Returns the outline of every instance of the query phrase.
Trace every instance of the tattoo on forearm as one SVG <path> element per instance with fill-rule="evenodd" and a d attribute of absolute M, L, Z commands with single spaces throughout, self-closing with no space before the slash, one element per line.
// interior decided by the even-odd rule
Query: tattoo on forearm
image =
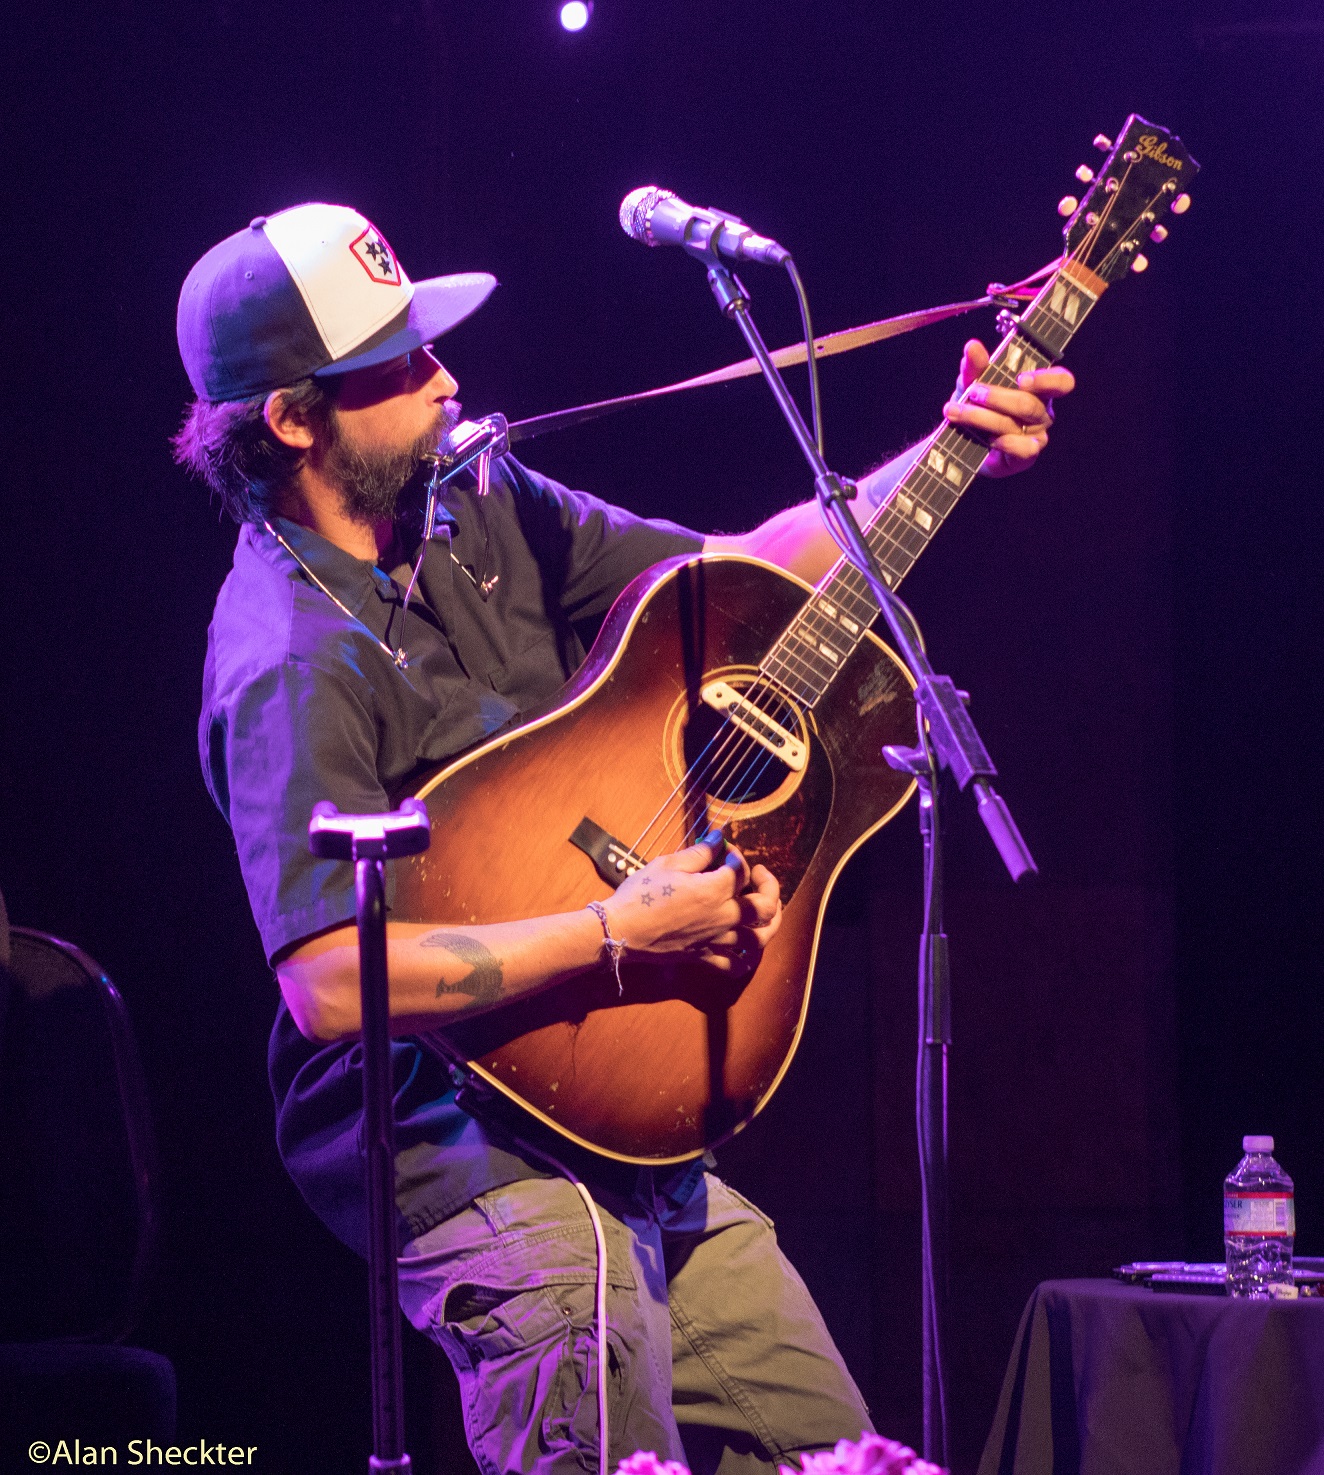
<path fill-rule="evenodd" d="M 484 944 L 462 933 L 438 931 L 424 935 L 419 941 L 419 946 L 442 948 L 470 967 L 471 971 L 456 982 L 439 981 L 436 988 L 436 998 L 448 994 L 463 994 L 484 1005 L 497 1002 L 503 993 L 503 964 Z"/>

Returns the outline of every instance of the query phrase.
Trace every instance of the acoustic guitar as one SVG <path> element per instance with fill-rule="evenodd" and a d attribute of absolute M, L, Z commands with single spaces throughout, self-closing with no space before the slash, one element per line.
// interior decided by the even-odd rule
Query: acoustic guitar
<path fill-rule="evenodd" d="M 883 759 L 884 744 L 913 745 L 915 712 L 910 673 L 870 625 L 878 611 L 860 574 L 843 559 L 814 587 L 750 557 L 696 556 L 669 560 L 640 575 L 618 598 L 581 670 L 546 712 L 444 767 L 416 791 L 430 809 L 432 848 L 397 867 L 394 916 L 463 926 L 581 909 L 652 858 L 685 846 L 714 824 L 780 879 L 783 923 L 752 975 L 735 981 L 700 962 L 663 965 L 623 962 L 621 990 L 608 966 L 421 1038 L 565 1137 L 611 1158 L 643 1164 L 677 1163 L 698 1155 L 743 1128 L 769 1100 L 789 1066 L 803 1028 L 822 922 L 831 888 L 851 854 L 904 806 L 913 785 Z M 1132 114 L 1117 142 L 1095 139 L 1108 156 L 1095 176 L 1082 165 L 1083 200 L 1064 199 L 1066 252 L 995 351 L 981 383 L 1011 386 L 1020 372 L 1056 363 L 1108 285 L 1145 266 L 1142 245 L 1166 235 L 1165 217 L 1184 212 L 1196 165 L 1176 137 Z M 896 587 L 953 509 L 989 452 L 977 436 L 945 422 L 921 447 L 912 466 L 865 528 L 890 587 Z"/>

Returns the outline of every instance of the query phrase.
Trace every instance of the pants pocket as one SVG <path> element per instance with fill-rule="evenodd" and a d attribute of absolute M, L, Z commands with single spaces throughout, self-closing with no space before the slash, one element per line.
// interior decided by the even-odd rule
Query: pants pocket
<path fill-rule="evenodd" d="M 485 1472 L 561 1472 L 588 1468 L 599 1437 L 596 1395 L 597 1357 L 593 1286 L 576 1280 L 507 1294 L 494 1287 L 456 1285 L 447 1296 L 448 1318 L 433 1330 L 458 1373 L 470 1446 Z M 608 1360 L 611 1405 L 620 1402 L 621 1361 L 618 1348 L 609 1343 Z"/>
<path fill-rule="evenodd" d="M 563 1337 L 570 1320 L 561 1307 L 571 1288 L 544 1284 L 522 1291 L 462 1282 L 449 1289 L 436 1332 L 453 1339 L 463 1349 L 470 1364 L 507 1357 Z"/>

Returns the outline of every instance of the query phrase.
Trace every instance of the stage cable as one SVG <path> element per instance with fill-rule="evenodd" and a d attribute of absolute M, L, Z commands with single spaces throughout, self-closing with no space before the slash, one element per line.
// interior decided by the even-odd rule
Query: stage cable
<path fill-rule="evenodd" d="M 605 1232 L 598 1208 L 588 1188 L 578 1176 L 556 1158 L 520 1139 L 520 1149 L 553 1169 L 574 1187 L 584 1205 L 592 1225 L 596 1249 L 595 1299 L 596 1351 L 596 1393 L 598 1413 L 598 1468 L 602 1475 L 608 1473 L 609 1425 L 607 1373 L 608 1359 L 608 1329 L 606 1301 L 608 1262 Z"/>
<path fill-rule="evenodd" d="M 816 346 L 813 335 L 810 311 L 806 290 L 794 259 L 788 255 L 785 262 L 785 268 L 792 282 L 798 302 L 805 342 L 806 365 L 808 370 L 811 423 L 819 455 L 824 456 L 824 439 Z"/>

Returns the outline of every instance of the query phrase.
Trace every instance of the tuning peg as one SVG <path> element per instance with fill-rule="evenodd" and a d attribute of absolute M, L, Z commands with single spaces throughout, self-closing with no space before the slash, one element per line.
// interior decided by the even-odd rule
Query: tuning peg
<path fill-rule="evenodd" d="M 1112 147 L 1112 140 L 1100 133 L 1093 139 L 1093 146 L 1101 152 L 1108 152 Z"/>
<path fill-rule="evenodd" d="M 1087 184 L 1093 181 L 1095 172 L 1086 165 L 1082 164 L 1075 172 L 1075 177 L 1081 182 Z"/>
<path fill-rule="evenodd" d="M 1149 264 L 1147 257 L 1141 253 L 1137 253 L 1131 263 L 1130 269 L 1134 272 L 1140 273 L 1146 270 Z"/>
<path fill-rule="evenodd" d="M 1065 218 L 1069 217 L 1077 210 L 1079 203 L 1078 198 L 1068 195 L 1060 200 L 1057 207 L 1057 211 L 1059 215 Z"/>
<path fill-rule="evenodd" d="M 1156 243 L 1161 243 L 1166 239 L 1169 233 L 1166 227 L 1162 225 L 1156 225 L 1150 233 L 1150 239 Z"/>
<path fill-rule="evenodd" d="M 1171 206 L 1171 214 L 1178 215 L 1184 214 L 1190 207 L 1191 203 L 1191 197 L 1186 193 L 1182 193 L 1175 198 Z"/>

